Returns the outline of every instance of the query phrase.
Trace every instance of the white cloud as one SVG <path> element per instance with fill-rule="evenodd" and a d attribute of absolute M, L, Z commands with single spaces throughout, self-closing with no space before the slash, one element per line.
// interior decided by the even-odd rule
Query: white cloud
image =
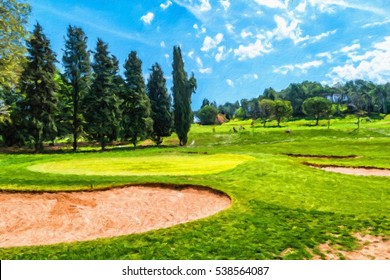
<path fill-rule="evenodd" d="M 292 65 L 292 64 L 282 66 L 273 70 L 274 73 L 285 75 L 289 72 L 291 72 L 297 69 L 301 70 L 302 73 L 307 73 L 307 70 L 311 68 L 316 68 L 320 67 L 323 63 L 323 61 L 321 60 L 316 60 L 308 62 L 297 64 Z"/>
<path fill-rule="evenodd" d="M 231 87 L 234 87 L 234 82 L 230 79 L 226 79 L 226 83 Z"/>
<path fill-rule="evenodd" d="M 143 21 L 146 24 L 151 24 L 151 22 L 152 22 L 154 18 L 154 14 L 150 12 L 149 12 L 145 15 L 144 15 L 140 18 L 142 22 Z"/>
<path fill-rule="evenodd" d="M 232 51 L 232 49 L 230 49 L 227 51 L 226 52 L 226 48 L 225 46 L 221 46 L 219 47 L 218 48 L 218 52 L 215 56 L 216 63 L 217 62 L 219 62 L 226 59 L 229 53 L 230 54 Z"/>
<path fill-rule="evenodd" d="M 164 10 L 165 10 L 172 5 L 172 2 L 168 0 L 169 1 L 167 1 L 164 3 L 160 4 L 160 7 Z"/>
<path fill-rule="evenodd" d="M 205 32 L 207 31 L 205 27 L 201 27 L 201 28 L 197 25 L 199 24 L 194 24 L 193 27 L 196 31 L 197 29 L 197 32 L 196 37 L 199 38 L 201 34 L 207 33 Z"/>
<path fill-rule="evenodd" d="M 161 40 L 160 45 L 162 48 L 166 47 L 166 45 L 164 41 L 162 41 Z"/>
<path fill-rule="evenodd" d="M 219 2 L 226 12 L 228 10 L 231 4 L 229 0 L 220 0 Z"/>
<path fill-rule="evenodd" d="M 199 71 L 201 74 L 211 74 L 212 72 L 212 68 L 200 68 Z"/>
<path fill-rule="evenodd" d="M 212 9 L 210 2 L 209 4 L 209 0 L 200 0 L 199 11 L 202 12 L 206 12 L 210 10 L 211 10 L 211 7 Z"/>
<path fill-rule="evenodd" d="M 360 47 L 360 44 L 356 43 L 358 44 L 354 44 L 350 46 L 343 47 L 340 51 L 344 53 L 348 53 L 355 50 L 360 49 L 361 45 Z"/>
<path fill-rule="evenodd" d="M 343 82 L 356 79 L 364 79 L 379 83 L 384 83 L 389 82 L 390 78 L 390 35 L 382 41 L 373 45 L 373 49 L 360 55 L 353 55 L 351 60 L 347 61 L 345 65 L 334 67 L 330 73 L 327 76 L 332 79 L 332 83 Z"/>
<path fill-rule="evenodd" d="M 192 60 L 193 59 L 194 53 L 194 51 L 189 51 L 191 52 L 188 52 L 187 56 L 188 54 L 188 58 L 189 56 Z"/>
<path fill-rule="evenodd" d="M 337 31 L 338 30 L 333 30 L 331 31 L 325 32 L 313 37 L 312 36 L 313 42 L 316 42 L 331 35 L 334 35 Z"/>
<path fill-rule="evenodd" d="M 374 27 L 383 25 L 388 24 L 390 23 L 390 20 L 383 20 L 385 21 L 377 22 L 369 23 L 362 26 L 364 28 Z"/>
<path fill-rule="evenodd" d="M 245 31 L 247 30 L 242 30 L 241 34 L 240 34 L 243 39 L 245 39 L 245 38 L 253 36 L 253 33 L 251 32 Z"/>
<path fill-rule="evenodd" d="M 302 32 L 298 25 L 299 25 L 300 21 L 298 19 L 294 18 L 289 22 L 284 18 L 278 15 L 273 16 L 277 26 L 272 32 L 271 34 L 277 38 L 275 39 L 282 40 L 288 38 L 290 39 L 296 44 L 300 42 L 308 40 L 310 38 L 309 36 L 301 37 Z"/>
<path fill-rule="evenodd" d="M 320 67 L 323 63 L 323 61 L 321 60 L 316 60 L 312 61 L 300 64 L 295 64 L 294 66 L 299 69 L 304 73 L 306 73 L 308 68 L 316 68 Z"/>
<path fill-rule="evenodd" d="M 289 72 L 294 70 L 294 66 L 292 65 L 286 65 L 282 66 L 278 68 L 274 69 L 274 71 L 272 72 L 285 75 Z"/>
<path fill-rule="evenodd" d="M 252 74 L 245 74 L 243 77 L 244 79 L 249 80 L 258 80 L 259 77 L 258 76 L 255 72 L 254 74 L 250 73 Z"/>
<path fill-rule="evenodd" d="M 300 3 L 299 4 L 295 9 L 297 11 L 301 13 L 304 13 L 306 10 L 307 6 L 307 2 L 305 1 L 304 1 Z"/>
<path fill-rule="evenodd" d="M 328 58 L 326 59 L 331 60 L 333 57 L 331 53 L 329 52 L 323 52 L 316 55 L 316 56 L 320 58 Z"/>
<path fill-rule="evenodd" d="M 263 43 L 261 40 L 257 39 L 256 42 L 248 45 L 247 46 L 241 45 L 236 49 L 234 51 L 234 55 L 238 57 L 238 60 L 242 61 L 240 60 L 252 59 L 254 58 L 270 52 L 272 51 L 272 48 L 270 43 Z"/>
<path fill-rule="evenodd" d="M 283 1 L 275 0 L 255 0 L 256 3 L 262 6 L 265 6 L 269 8 L 276 8 L 285 9 L 286 7 L 285 3 L 281 2 Z M 287 2 L 288 4 L 288 1 Z"/>
<path fill-rule="evenodd" d="M 234 29 L 234 26 L 232 24 L 228 23 L 225 25 L 225 26 L 228 32 L 232 33 Z"/>
<path fill-rule="evenodd" d="M 200 57 L 196 57 L 196 62 L 198 66 L 198 67 L 202 68 L 203 67 L 203 63 Z"/>
<path fill-rule="evenodd" d="M 209 36 L 206 36 L 204 40 L 203 45 L 201 49 L 202 51 L 207 52 L 212 49 L 217 47 L 222 41 L 224 36 L 222 33 L 219 33 L 213 38 Z"/>
<path fill-rule="evenodd" d="M 352 9 L 364 11 L 376 14 L 382 15 L 386 13 L 383 9 L 380 9 L 375 7 L 368 4 L 363 4 L 355 2 L 357 1 L 337 0 L 308 0 L 310 4 L 314 7 L 318 7 L 320 11 L 324 13 L 334 13 L 336 10 L 336 8 L 348 9 Z M 369 2 L 370 1 L 366 1 L 366 3 Z"/>

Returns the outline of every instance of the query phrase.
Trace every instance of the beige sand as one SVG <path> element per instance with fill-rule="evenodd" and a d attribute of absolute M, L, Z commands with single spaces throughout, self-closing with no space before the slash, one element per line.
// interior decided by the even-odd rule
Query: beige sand
<path fill-rule="evenodd" d="M 383 238 L 370 235 L 363 235 L 358 233 L 354 235 L 358 240 L 360 247 L 358 250 L 352 251 L 348 251 L 338 250 L 326 243 L 319 246 L 320 251 L 325 255 L 327 260 L 338 260 L 342 255 L 345 259 L 352 260 L 390 260 L 390 240 L 384 240 Z M 314 259 L 320 259 L 320 256 L 315 256 Z"/>
<path fill-rule="evenodd" d="M 172 187 L 131 186 L 102 191 L 84 192 L 68 192 L 33 194 L 13 193 L 0 193 L 0 247 L 43 245 L 65 242 L 91 240 L 103 237 L 111 237 L 143 232 L 160 228 L 164 228 L 209 216 L 218 212 L 230 206 L 231 201 L 228 196 L 203 188 L 188 187 L 178 188 Z"/>
<path fill-rule="evenodd" d="M 345 174 L 351 175 L 366 176 L 390 176 L 390 170 L 382 169 L 366 168 L 362 168 L 342 167 L 321 167 L 320 169 L 327 171 Z"/>

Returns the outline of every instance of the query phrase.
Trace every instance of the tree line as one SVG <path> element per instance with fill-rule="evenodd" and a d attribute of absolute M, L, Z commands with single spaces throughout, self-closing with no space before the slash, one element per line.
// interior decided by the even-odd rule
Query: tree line
<path fill-rule="evenodd" d="M 8 4 L 13 10 L 9 15 L 10 20 L 0 19 L 6 25 L 15 25 L 14 29 L 1 31 L 6 37 L 18 31 L 20 36 L 12 45 L 3 47 L 8 48 L 6 53 L 13 53 L 19 57 L 19 63 L 0 68 L 0 133 L 3 144 L 7 146 L 32 144 L 37 152 L 43 151 L 43 143 L 48 141 L 54 143 L 55 139 L 72 135 L 73 149 L 77 150 L 80 136 L 100 143 L 102 150 L 109 143 L 116 140 L 129 141 L 136 147 L 138 141 L 149 138 L 160 146 L 163 137 L 170 136 L 174 130 L 179 137 L 180 145 L 185 145 L 193 116 L 191 109 L 191 96 L 196 90 L 197 82 L 193 74 L 190 79 L 185 71 L 180 46 L 173 47 L 173 85 L 172 89 L 173 101 L 169 94 L 161 65 L 155 63 L 150 69 L 150 75 L 146 84 L 142 72 L 142 62 L 135 51 L 130 52 L 124 64 L 124 78 L 120 75 L 119 60 L 109 52 L 108 44 L 99 38 L 94 51 L 87 50 L 87 36 L 80 27 L 68 26 L 62 60 L 63 70 L 62 74 L 56 67 L 57 57 L 50 46 L 50 41 L 44 33 L 41 25 L 37 23 L 26 41 L 22 40 L 27 34 L 23 28 L 30 9 L 14 0 L 9 0 Z M 19 74 L 7 79 L 8 71 L 13 68 Z M 5 60 L 5 56 L 1 55 L 0 66 Z M 22 52 L 25 44 L 26 50 Z"/>
<path fill-rule="evenodd" d="M 390 103 L 390 83 L 382 84 L 376 84 L 372 82 L 363 80 L 348 81 L 344 84 L 337 84 L 333 86 L 323 85 L 317 82 L 305 81 L 301 83 L 293 83 L 281 91 L 277 91 L 272 88 L 267 88 L 259 97 L 251 99 L 243 99 L 234 103 L 228 102 L 218 106 L 215 102 L 211 102 L 207 99 L 204 100 L 200 109 L 195 113 L 202 124 L 210 124 L 221 123 L 224 119 L 228 120 L 232 118 L 260 120 L 266 127 L 266 123 L 272 120 L 276 120 L 278 127 L 283 119 L 290 118 L 295 118 L 310 117 L 316 119 L 316 125 L 318 125 L 320 118 L 341 117 L 347 114 L 355 114 L 359 116 L 369 116 L 381 114 L 387 114 Z"/>

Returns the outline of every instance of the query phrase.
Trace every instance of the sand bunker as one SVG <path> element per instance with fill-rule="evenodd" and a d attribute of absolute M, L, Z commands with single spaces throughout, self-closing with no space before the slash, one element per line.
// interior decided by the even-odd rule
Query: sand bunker
<path fill-rule="evenodd" d="M 336 155 L 320 155 L 302 154 L 294 154 L 288 153 L 284 155 L 286 155 L 290 157 L 305 158 L 313 158 L 330 159 L 350 159 L 359 158 L 359 156 L 355 155 L 340 156 Z"/>
<path fill-rule="evenodd" d="M 311 164 L 306 163 L 306 165 L 319 169 L 327 171 L 332 172 L 350 175 L 365 176 L 386 176 L 384 177 L 390 176 L 390 170 L 388 169 L 373 168 L 367 167 L 350 167 L 330 166 L 326 166 Z"/>
<path fill-rule="evenodd" d="M 91 240 L 103 237 L 111 237 L 143 232 L 160 228 L 164 228 L 209 216 L 229 207 L 231 200 L 227 195 L 210 189 L 190 186 L 185 187 L 151 186 L 130 186 L 102 191 L 84 192 L 33 193 L 0 193 L 0 247 L 43 245 L 66 242 Z"/>
<path fill-rule="evenodd" d="M 359 249 L 352 251 L 348 251 L 338 250 L 333 247 L 335 246 L 330 246 L 328 242 L 319 246 L 319 250 L 324 254 L 327 260 L 338 260 L 342 257 L 349 260 L 390 260 L 390 240 L 384 240 L 383 238 L 370 235 L 363 235 L 358 233 L 354 235 L 357 239 L 360 245 Z M 320 259 L 320 256 L 316 256 L 312 259 Z"/>

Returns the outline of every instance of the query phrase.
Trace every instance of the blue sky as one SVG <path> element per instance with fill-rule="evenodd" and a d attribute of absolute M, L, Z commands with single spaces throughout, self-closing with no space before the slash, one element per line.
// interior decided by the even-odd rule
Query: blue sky
<path fill-rule="evenodd" d="M 387 0 L 208 0 L 71 0 L 29 0 L 32 7 L 31 28 L 36 21 L 40 22 L 51 41 L 53 49 L 61 62 L 66 29 L 69 24 L 82 27 L 89 38 L 89 48 L 94 50 L 98 36 L 108 43 L 111 53 L 118 57 L 122 66 L 130 51 L 135 50 L 143 62 L 144 75 L 146 79 L 151 65 L 157 62 L 162 66 L 170 89 L 171 79 L 172 49 L 174 45 L 181 45 L 186 70 L 189 74 L 193 71 L 198 81 L 198 91 L 193 97 L 193 108 L 197 109 L 204 98 L 221 103 L 259 96 L 268 86 L 280 90 L 292 83 L 306 80 L 315 81 L 331 85 L 353 79 L 366 79 L 378 83 L 390 82 L 390 4 Z"/>

